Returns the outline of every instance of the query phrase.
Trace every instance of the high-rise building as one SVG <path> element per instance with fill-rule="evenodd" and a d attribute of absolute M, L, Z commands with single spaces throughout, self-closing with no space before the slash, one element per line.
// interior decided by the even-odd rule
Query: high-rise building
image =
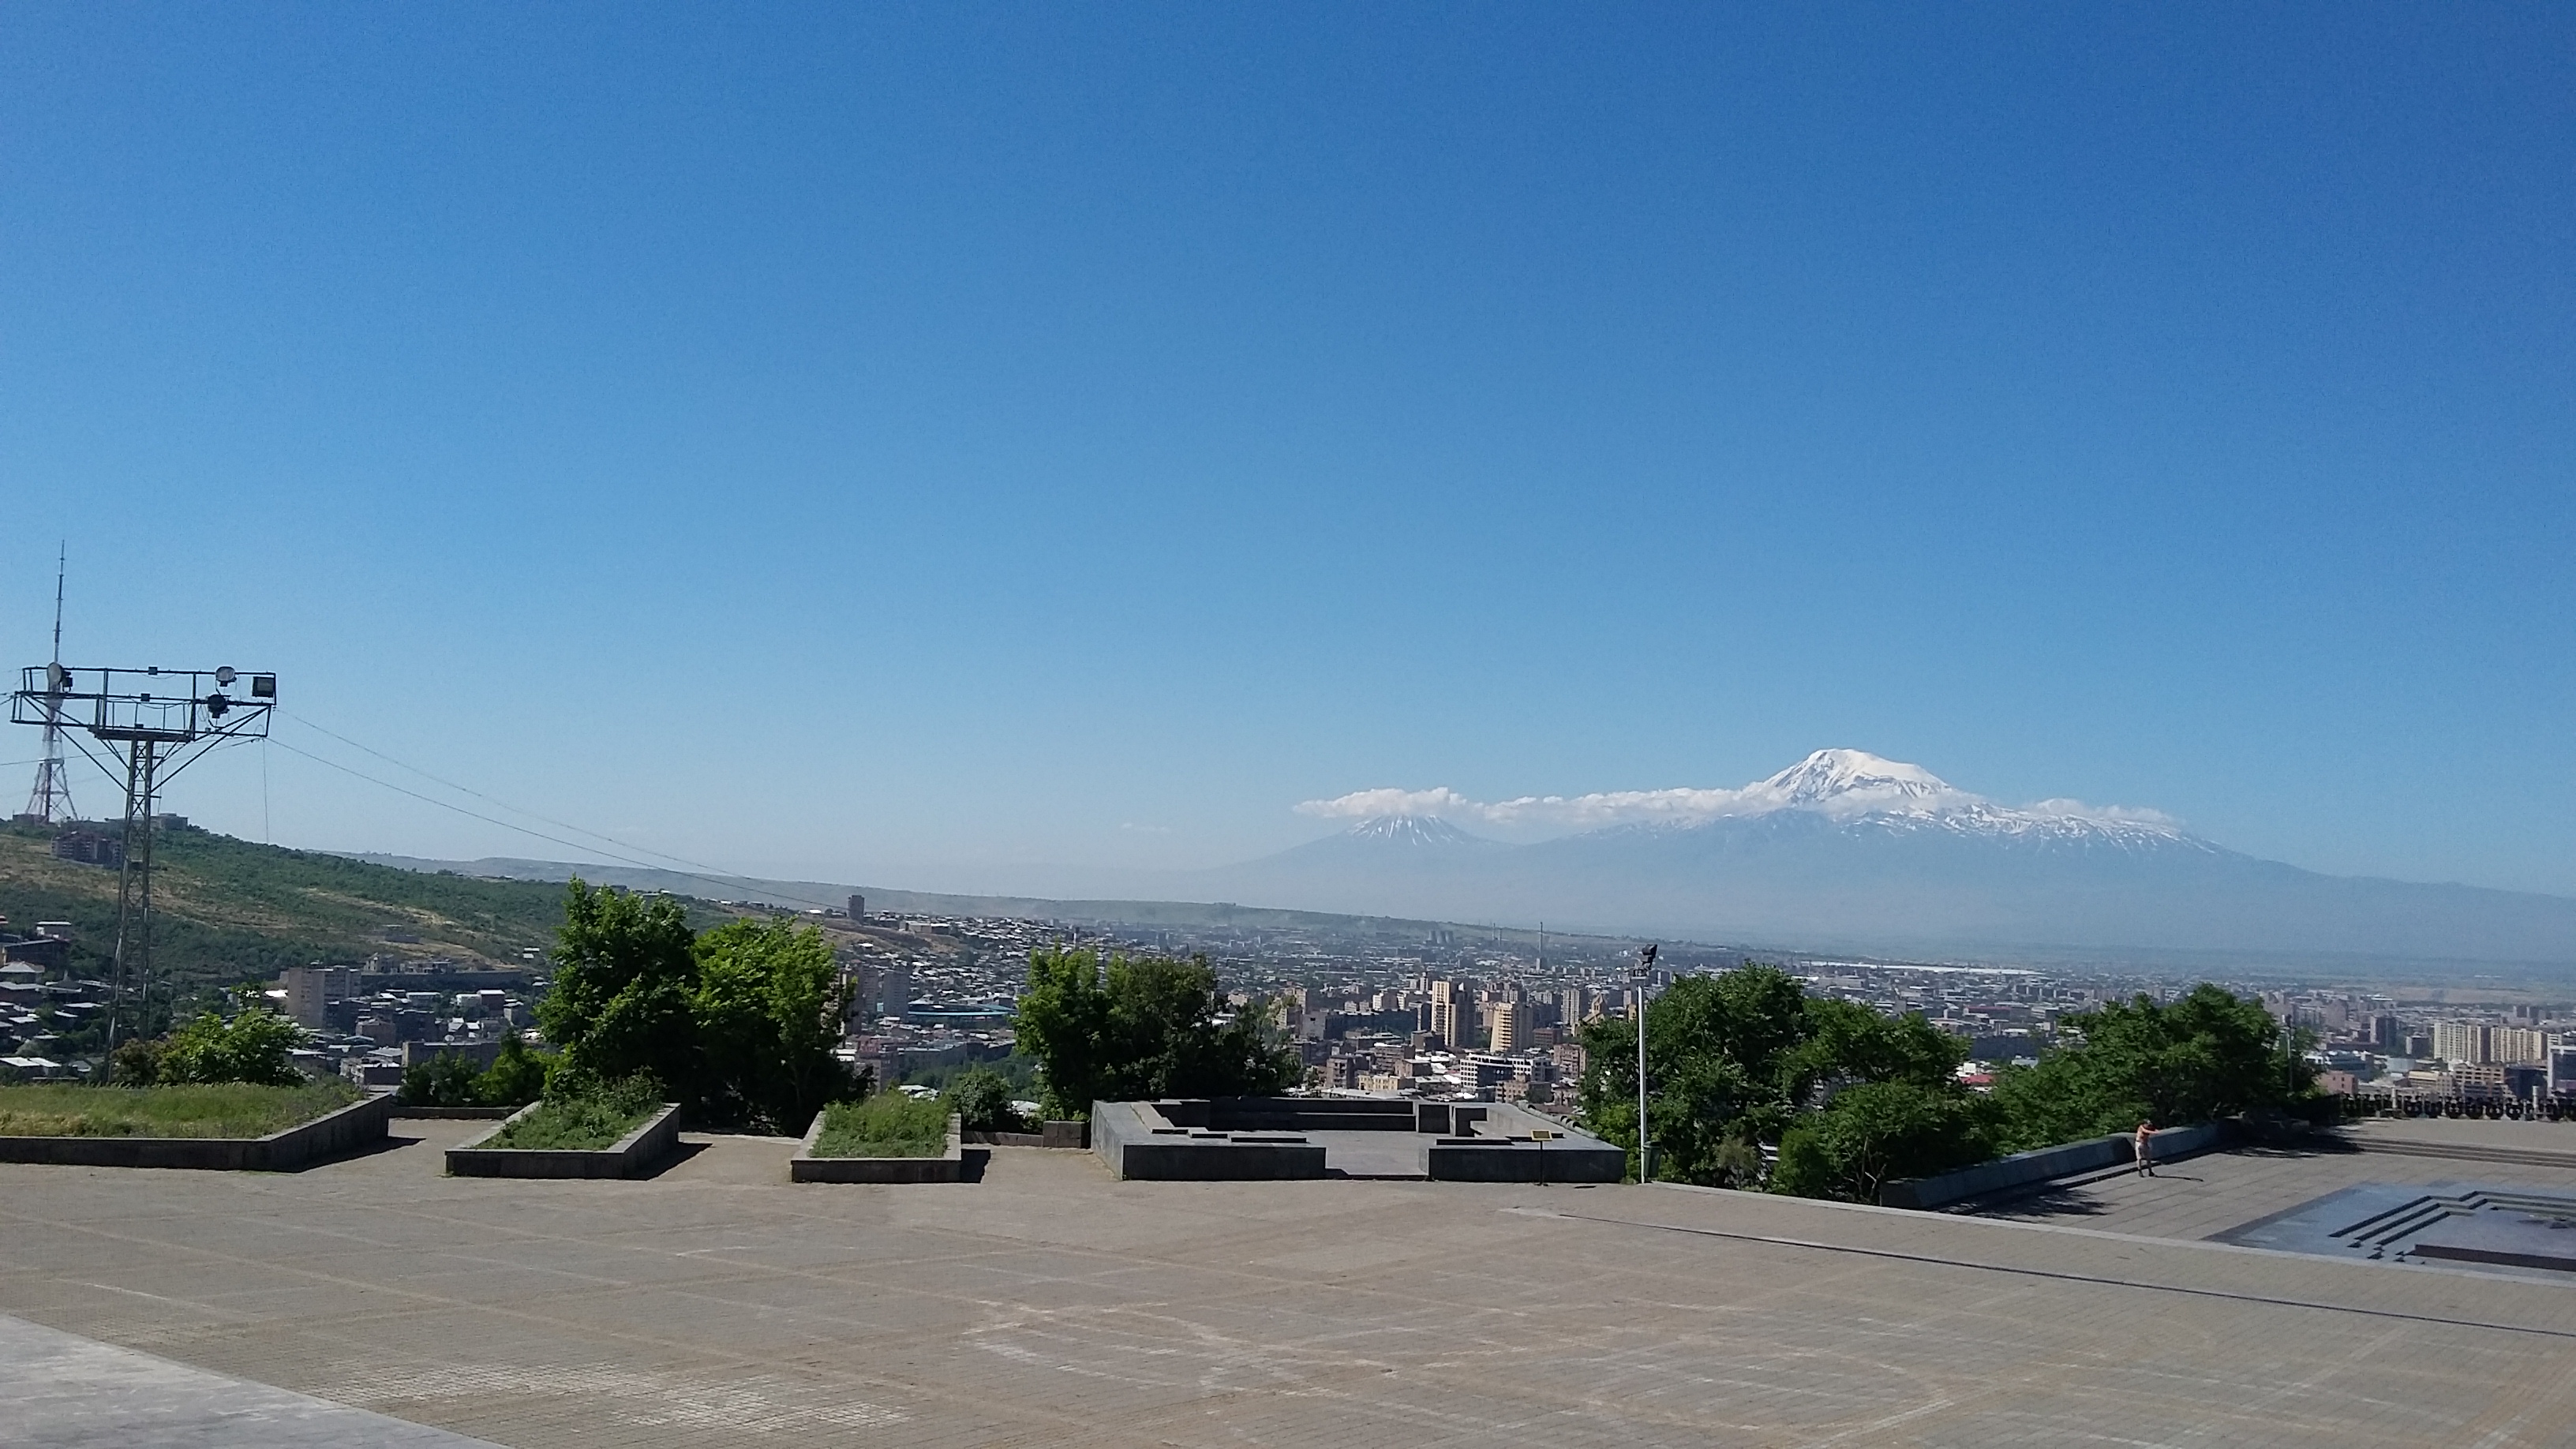
<path fill-rule="evenodd" d="M 287 968 L 280 976 L 286 995 L 286 1014 L 300 1025 L 317 1031 L 329 1026 L 329 1008 L 348 999 L 356 993 L 358 972 L 354 967 L 311 966 Z"/>
<path fill-rule="evenodd" d="M 853 893 L 847 897 L 847 918 L 855 923 L 863 920 L 865 915 L 864 895 Z"/>
<path fill-rule="evenodd" d="M 2402 1053 L 2405 1035 L 2402 1022 L 2395 1014 L 2381 1013 L 2371 1018 L 2371 1037 L 2374 1048 L 2390 1053 Z"/>
<path fill-rule="evenodd" d="M 1508 1054 L 1518 1050 L 1520 1043 L 1520 1023 L 1521 1003 L 1514 1001 L 1502 1001 L 1494 1004 L 1491 1009 L 1491 1029 L 1489 1047 L 1493 1053 Z"/>
<path fill-rule="evenodd" d="M 1477 1018 L 1472 983 L 1451 979 L 1432 981 L 1429 1030 L 1454 1050 L 1466 1048 L 1474 1040 Z"/>
<path fill-rule="evenodd" d="M 2545 1033 L 2528 1027 L 2498 1026 L 2489 1029 L 2490 1061 L 2507 1065 L 2531 1065 L 2545 1062 L 2547 1046 Z"/>
<path fill-rule="evenodd" d="M 2485 1064 L 2492 1061 L 2492 1029 L 2483 1023 L 2451 1021 L 2436 1023 L 2433 1035 L 2433 1055 L 2453 1064 Z"/>

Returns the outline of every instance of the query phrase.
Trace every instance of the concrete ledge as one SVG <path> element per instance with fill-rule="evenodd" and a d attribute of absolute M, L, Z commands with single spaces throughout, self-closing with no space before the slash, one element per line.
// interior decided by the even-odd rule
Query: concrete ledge
<path fill-rule="evenodd" d="M 538 1109 L 542 1102 L 518 1109 L 491 1130 L 446 1153 L 447 1173 L 456 1176 L 587 1179 L 636 1177 L 668 1155 L 677 1144 L 678 1104 L 669 1103 L 611 1147 L 597 1150 L 495 1148 L 482 1146 L 515 1121 Z"/>
<path fill-rule="evenodd" d="M 2031 1187 L 2056 1179 L 2134 1163 L 2134 1141 L 2130 1134 L 2115 1134 L 2013 1155 L 1930 1178 L 1903 1180 L 1884 1185 L 1880 1206 L 1931 1210 L 2005 1191 Z M 2157 1131 L 2153 1135 L 2153 1162 L 2177 1161 L 2227 1144 L 2235 1139 L 2238 1126 L 2229 1120 Z"/>
<path fill-rule="evenodd" d="M 1295 1138 L 1266 1135 L 1249 1142 L 1203 1128 L 1195 1138 L 1191 1128 L 1169 1121 L 1154 1103 L 1094 1102 L 1091 1121 L 1093 1149 L 1116 1177 L 1131 1180 L 1296 1180 L 1324 1178 L 1326 1149 Z M 1184 1106 L 1181 1115 L 1194 1115 Z"/>
<path fill-rule="evenodd" d="M 505 1120 L 523 1108 L 474 1106 L 470 1107 L 425 1107 L 402 1105 L 398 1099 L 392 1113 L 395 1117 L 425 1120 Z"/>
<path fill-rule="evenodd" d="M 1087 1150 L 1089 1146 L 1088 1124 L 1080 1121 L 1046 1121 L 1039 1132 L 966 1132 L 962 1138 L 966 1143 L 1002 1146 Z"/>
<path fill-rule="evenodd" d="M 813 1152 L 824 1126 L 824 1113 L 818 1112 L 789 1164 L 791 1182 L 907 1184 L 962 1181 L 965 1163 L 960 1117 L 949 1115 L 944 1153 L 936 1157 L 818 1157 Z"/>
<path fill-rule="evenodd" d="M 260 1138 L 43 1137 L 27 1136 L 0 1137 L 0 1162 L 79 1166 L 246 1171 L 295 1171 L 318 1159 L 386 1138 L 392 1097 L 377 1094 L 313 1120 Z"/>

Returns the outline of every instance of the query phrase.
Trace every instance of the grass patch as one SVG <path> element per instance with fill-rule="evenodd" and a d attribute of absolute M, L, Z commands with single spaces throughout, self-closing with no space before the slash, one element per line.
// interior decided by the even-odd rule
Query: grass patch
<path fill-rule="evenodd" d="M 180 1085 L 133 1088 L 54 1083 L 0 1086 L 0 1136 L 227 1138 L 257 1138 L 307 1122 L 359 1100 L 364 1094 L 348 1083 L 336 1079 L 286 1086 L 239 1083 Z"/>
<path fill-rule="evenodd" d="M 823 1128 L 812 1151 L 815 1157 L 899 1157 L 940 1156 L 945 1152 L 949 1108 L 937 1100 L 919 1101 L 888 1091 L 859 1102 L 832 1103 L 823 1110 Z"/>
<path fill-rule="evenodd" d="M 662 1105 L 658 1088 L 648 1079 L 638 1078 L 595 1086 L 576 1093 L 546 1098 L 531 1112 L 506 1124 L 497 1134 L 477 1145 L 479 1149 L 604 1151 L 653 1116 Z"/>

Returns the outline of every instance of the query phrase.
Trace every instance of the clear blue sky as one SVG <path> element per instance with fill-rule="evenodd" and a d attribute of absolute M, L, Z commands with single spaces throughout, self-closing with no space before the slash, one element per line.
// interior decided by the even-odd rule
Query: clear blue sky
<path fill-rule="evenodd" d="M 515 805 L 726 866 L 927 886 L 1006 883 L 1014 863 L 1219 864 L 1321 832 L 1293 804 L 1370 786 L 1449 786 L 1475 796 L 1744 783 L 1829 744 L 1910 760 L 1999 800 L 2062 796 L 2167 810 L 2222 843 L 2322 869 L 2575 892 L 2576 11 L 2549 5 L 1937 7 L 38 6 L 0 6 L 0 637 L 13 664 L 42 658 L 54 540 L 70 543 L 73 662 L 257 663 L 286 677 L 285 741 L 439 793 L 312 731 L 309 720 Z M 171 807 L 284 843 L 436 854 L 575 854 L 393 796 L 272 746 L 198 766 Z"/>

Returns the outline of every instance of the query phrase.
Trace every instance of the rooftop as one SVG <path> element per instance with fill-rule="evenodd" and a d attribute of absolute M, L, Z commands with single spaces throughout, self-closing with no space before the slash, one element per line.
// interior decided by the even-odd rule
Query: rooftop
<path fill-rule="evenodd" d="M 398 1120 L 399 1146 L 287 1176 L 0 1166 L 0 1315 L 0 1420 L 0 1442 L 289 1442 L 280 1426 L 365 1409 L 502 1445 L 758 1445 L 871 1437 L 910 1444 L 1404 1444 L 2257 1443 L 2280 1445 L 2565 1444 L 2576 1416 L 2576 1287 L 2486 1273 L 2341 1261 L 2189 1240 L 2334 1189 L 2350 1164 L 2382 1181 L 2411 1170 L 2555 1184 L 2554 1171 L 2372 1152 L 2314 1158 L 2232 1152 L 2081 1190 L 2035 1222 L 1909 1213 L 1679 1188 L 1360 1181 L 1117 1183 L 1091 1154 L 1000 1148 L 980 1183 L 907 1187 L 789 1186 L 779 1140 L 694 1137 L 692 1154 L 649 1182 L 445 1179 L 437 1152 L 485 1124 Z M 65 1364 L 119 1384 L 121 1393 L 61 1391 Z"/>

